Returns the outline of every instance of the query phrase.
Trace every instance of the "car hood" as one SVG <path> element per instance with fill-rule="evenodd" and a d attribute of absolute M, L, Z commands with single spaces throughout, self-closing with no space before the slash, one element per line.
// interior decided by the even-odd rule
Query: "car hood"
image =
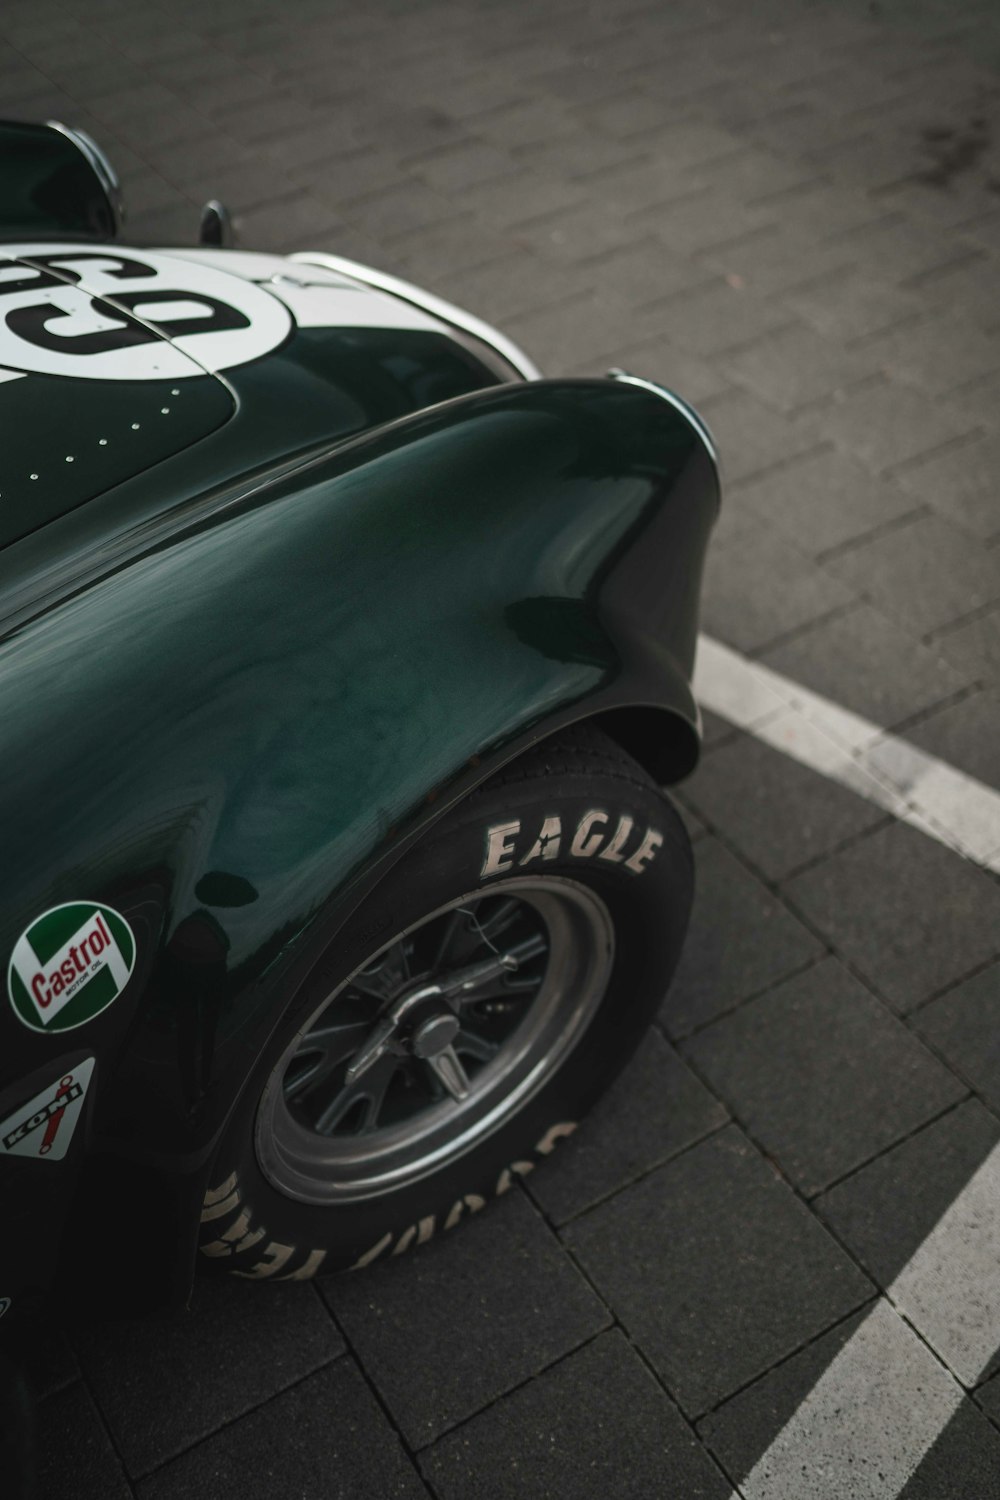
<path fill-rule="evenodd" d="M 5 440 L 0 447 L 0 546 L 6 545 L 211 435 L 241 408 L 266 415 L 275 433 L 273 450 L 293 450 L 354 433 L 498 379 L 457 342 L 447 324 L 414 305 L 333 271 L 272 256 L 231 251 L 143 249 L 61 243 L 6 244 L 0 252 L 0 402 Z"/>

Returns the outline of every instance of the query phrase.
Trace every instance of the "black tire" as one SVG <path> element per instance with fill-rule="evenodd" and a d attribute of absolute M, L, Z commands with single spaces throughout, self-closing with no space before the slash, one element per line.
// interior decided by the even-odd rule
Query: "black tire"
<path fill-rule="evenodd" d="M 537 1164 L 567 1135 L 632 1054 L 669 987 L 686 931 L 693 886 L 690 844 L 676 809 L 637 764 L 604 735 L 584 724 L 566 731 L 514 763 L 455 809 L 399 863 L 363 906 L 296 996 L 279 1035 L 250 1080 L 220 1147 L 203 1211 L 201 1250 L 213 1266 L 253 1278 L 302 1279 L 316 1272 L 355 1268 L 400 1252 L 477 1211 Z M 390 1005 L 401 1012 L 386 1051 L 379 1055 L 374 1024 Z M 348 1084 L 345 1068 L 377 1059 Z M 460 1024 L 452 1049 L 439 1050 Z M 325 1112 L 325 1135 L 313 1129 Z"/>

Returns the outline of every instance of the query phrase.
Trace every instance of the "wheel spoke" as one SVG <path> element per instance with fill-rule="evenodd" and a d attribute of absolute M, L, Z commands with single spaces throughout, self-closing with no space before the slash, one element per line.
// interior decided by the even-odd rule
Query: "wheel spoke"
<path fill-rule="evenodd" d="M 382 1001 L 389 1000 L 410 977 L 409 959 L 404 945 L 401 941 L 396 943 L 383 954 L 376 964 L 355 974 L 350 986 L 363 994 Z"/>
<path fill-rule="evenodd" d="M 432 972 L 444 967 L 447 963 L 474 950 L 475 943 L 469 943 L 469 932 L 475 930 L 470 919 L 470 909 L 459 908 L 447 914 L 437 948 L 433 958 Z"/>
<path fill-rule="evenodd" d="M 307 1034 L 297 1054 L 291 1059 L 283 1084 L 285 1097 L 291 1099 L 313 1090 L 358 1049 L 360 1042 L 368 1032 L 368 1023 L 360 1020 L 322 1026 Z"/>
<path fill-rule="evenodd" d="M 490 1061 L 500 1049 L 500 1043 L 491 1041 L 464 1026 L 456 1038 L 453 1046 L 455 1051 L 462 1056 L 470 1057 L 477 1061 L 484 1062 Z"/>
<path fill-rule="evenodd" d="M 475 927 L 487 943 L 496 943 L 501 936 L 523 912 L 522 902 L 510 897 L 499 900 L 495 907 L 481 918 L 476 910 L 473 920 Z"/>
<path fill-rule="evenodd" d="M 426 1060 L 426 1064 L 438 1082 L 455 1102 L 459 1102 L 467 1098 L 470 1090 L 470 1080 L 454 1046 L 450 1046 L 435 1056 Z"/>
<path fill-rule="evenodd" d="M 342 1087 L 325 1106 L 311 1127 L 319 1134 L 329 1136 L 335 1133 L 339 1124 L 361 1105 L 360 1133 L 374 1130 L 389 1085 L 400 1065 L 399 1059 L 394 1056 L 386 1058 L 366 1073 L 363 1080 Z"/>
<path fill-rule="evenodd" d="M 492 973 L 486 972 L 480 980 L 472 971 L 459 990 L 451 991 L 450 984 L 461 977 L 461 973 L 449 977 L 450 998 L 461 1006 L 492 998 L 513 998 L 535 991 L 541 983 L 542 975 L 519 972 L 527 964 L 547 951 L 547 942 L 541 934 L 536 934 L 507 949 L 500 957 L 511 965 Z"/>

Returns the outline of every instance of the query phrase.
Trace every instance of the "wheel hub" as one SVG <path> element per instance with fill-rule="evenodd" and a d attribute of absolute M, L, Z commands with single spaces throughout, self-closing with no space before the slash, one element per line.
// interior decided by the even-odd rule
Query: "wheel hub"
<path fill-rule="evenodd" d="M 438 1056 L 452 1045 L 461 1028 L 460 1020 L 455 1014 L 443 1012 L 429 1017 L 418 1025 L 411 1034 L 408 1044 L 411 1052 L 416 1058 L 427 1059 Z"/>

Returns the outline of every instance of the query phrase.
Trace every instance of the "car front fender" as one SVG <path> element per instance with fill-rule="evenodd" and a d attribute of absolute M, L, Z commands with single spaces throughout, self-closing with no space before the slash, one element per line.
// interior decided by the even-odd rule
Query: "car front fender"
<path fill-rule="evenodd" d="M 184 523 L 136 556 L 109 554 L 108 570 L 26 621 L 0 645 L 0 683 L 5 745 L 3 916 L 6 953 L 42 911 L 80 898 L 105 903 L 126 916 L 137 938 L 136 969 L 120 998 L 99 1016 L 63 1036 L 26 1028 L 7 1004 L 1 1014 L 0 1112 L 27 1096 L 23 1079 L 56 1076 L 68 1057 L 97 1059 L 84 1122 L 64 1163 L 17 1162 L 13 1197 L 36 1213 L 44 1195 L 78 1199 L 62 1259 L 93 1292 L 103 1277 L 119 1284 L 129 1242 L 186 1275 L 194 1217 L 216 1140 L 247 1076 L 302 978 L 382 873 L 446 810 L 515 755 L 569 722 L 596 714 L 625 726 L 636 713 L 663 716 L 664 768 L 683 775 L 697 755 L 697 714 L 690 687 L 703 554 L 719 500 L 715 461 L 698 426 L 657 390 L 607 381 L 544 381 L 495 388 L 448 402 L 343 444 L 224 505 L 183 506 Z"/>

